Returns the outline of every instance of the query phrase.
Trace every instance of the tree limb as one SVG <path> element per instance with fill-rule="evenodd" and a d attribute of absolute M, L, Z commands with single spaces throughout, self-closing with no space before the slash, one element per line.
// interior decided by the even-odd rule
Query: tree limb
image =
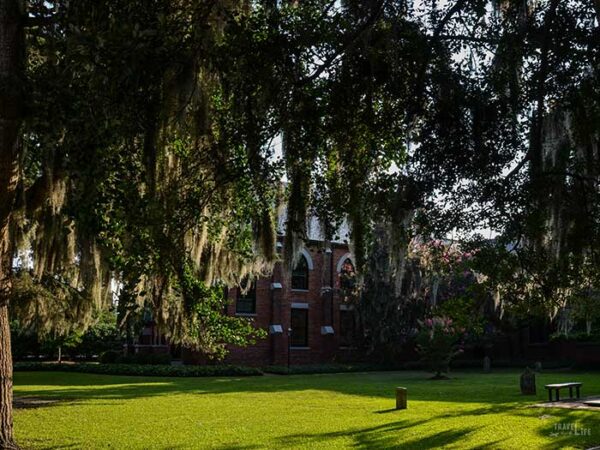
<path fill-rule="evenodd" d="M 550 44 L 550 29 L 556 13 L 560 0 L 552 0 L 545 18 L 543 27 L 543 37 L 540 60 L 540 66 L 537 77 L 537 85 L 536 108 L 531 136 L 530 147 L 528 151 L 528 157 L 532 162 L 535 168 L 539 169 L 541 154 L 542 134 L 542 127 L 544 111 L 544 102 L 546 91 L 545 83 L 548 70 L 548 56 Z"/>
<path fill-rule="evenodd" d="M 24 27 L 28 28 L 41 27 L 51 25 L 58 23 L 58 15 L 53 15 L 51 16 L 29 16 L 24 19 Z"/>
<path fill-rule="evenodd" d="M 310 75 L 300 80 L 297 84 L 302 85 L 309 83 L 320 76 L 327 69 L 341 56 L 356 43 L 357 40 L 361 37 L 363 33 L 370 29 L 375 23 L 383 11 L 383 8 L 387 0 L 380 0 L 373 10 L 371 14 L 367 20 L 348 38 L 339 51 L 331 55 Z"/>
<path fill-rule="evenodd" d="M 424 94 L 425 75 L 435 47 L 436 46 L 445 27 L 452 17 L 465 6 L 467 0 L 458 0 L 446 13 L 435 28 L 433 33 L 428 40 L 429 44 L 426 49 L 424 57 L 418 71 L 415 83 L 415 99 L 412 110 L 407 115 L 407 122 L 411 123 L 420 109 Z"/>

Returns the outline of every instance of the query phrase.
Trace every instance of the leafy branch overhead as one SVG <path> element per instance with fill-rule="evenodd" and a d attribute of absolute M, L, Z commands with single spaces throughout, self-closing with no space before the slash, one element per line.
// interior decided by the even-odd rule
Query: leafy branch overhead
<path fill-rule="evenodd" d="M 518 272 L 487 271 L 488 282 L 498 292 L 527 292 L 527 298 L 558 304 L 570 296 L 577 279 L 597 284 L 598 192 L 598 4 L 590 0 L 521 2 L 505 1 L 410 2 L 400 1 L 212 2 L 184 0 L 172 2 L 113 1 L 45 2 L 26 1 L 26 12 L 8 9 L 1 19 L 14 26 L 11 73 L 2 75 L 2 118 L 15 126 L 2 131 L 1 216 L 4 236 L 2 280 L 10 280 L 13 257 L 18 256 L 35 284 L 58 279 L 89 306 L 77 308 L 81 320 L 110 303 L 118 285 L 122 321 L 149 307 L 172 341 L 192 344 L 219 353 L 225 344 L 255 333 L 247 323 L 215 316 L 224 304 L 219 288 L 269 273 L 278 257 L 275 244 L 278 231 L 286 233 L 283 261 L 290 267 L 307 235 L 307 216 L 320 217 L 327 241 L 333 239 L 341 222 L 348 221 L 359 285 L 378 302 L 385 291 L 410 304 L 415 269 L 408 254 L 414 236 L 442 238 L 454 232 L 463 241 L 482 230 L 494 230 L 500 243 L 518 243 L 504 261 L 516 261 Z M 281 204 L 286 208 L 285 230 L 275 230 Z M 372 272 L 381 267 L 389 268 L 382 278 Z"/>

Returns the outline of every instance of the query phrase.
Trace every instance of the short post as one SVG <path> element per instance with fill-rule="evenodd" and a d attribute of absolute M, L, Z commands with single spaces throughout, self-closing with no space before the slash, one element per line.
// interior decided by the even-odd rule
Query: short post
<path fill-rule="evenodd" d="M 403 387 L 397 387 L 396 390 L 396 409 L 407 409 L 407 389 Z"/>

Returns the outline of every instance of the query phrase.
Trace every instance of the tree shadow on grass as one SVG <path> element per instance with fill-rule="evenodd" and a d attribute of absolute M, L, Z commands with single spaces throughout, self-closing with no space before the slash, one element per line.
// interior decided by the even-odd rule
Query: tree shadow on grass
<path fill-rule="evenodd" d="M 600 410 L 596 412 L 588 410 L 571 410 L 563 408 L 526 408 L 514 413 L 525 418 L 535 417 L 539 413 L 539 419 L 543 420 L 542 425 L 537 431 L 538 435 L 545 438 L 549 438 L 552 442 L 540 448 L 543 450 L 549 450 L 559 448 L 571 447 L 582 448 L 589 448 L 600 446 Z"/>
<path fill-rule="evenodd" d="M 450 444 L 459 444 L 470 434 L 478 429 L 474 427 L 460 428 L 462 429 L 447 430 L 403 443 L 394 446 L 393 448 L 410 450 L 417 449 L 431 449 L 440 448 Z"/>
<path fill-rule="evenodd" d="M 47 445 L 48 440 L 38 439 L 30 439 L 27 441 L 28 445 L 33 445 L 36 449 L 43 450 L 52 450 L 75 449 L 86 449 L 90 447 L 83 444 L 79 442 L 74 442 L 65 444 Z M 179 445 L 171 445 L 159 448 L 162 450 L 169 450 L 186 449 L 190 446 L 181 444 Z M 253 448 L 259 448 L 257 447 L 235 447 L 236 450 L 249 450 Z M 155 449 L 160 450 L 156 447 L 150 447 Z M 29 448 L 27 445 L 24 449 Z"/>
<path fill-rule="evenodd" d="M 364 428 L 356 428 L 326 433 L 289 435 L 272 442 L 269 448 L 284 445 L 293 447 L 314 445 L 343 437 L 347 437 L 354 447 L 379 449 L 390 448 L 410 449 L 435 448 L 455 443 L 457 446 L 478 428 L 456 428 L 444 430 L 438 433 L 424 429 L 423 436 L 411 436 L 411 440 L 403 442 L 399 434 L 425 422 L 405 420 L 394 421 L 391 409 L 375 410 L 382 407 L 381 398 L 391 407 L 394 403 L 394 387 L 402 385 L 408 388 L 410 410 L 412 402 L 439 402 L 448 403 L 428 416 L 428 420 L 507 413 L 532 417 L 525 406 L 538 401 L 536 397 L 522 397 L 518 390 L 518 379 L 514 373 L 484 377 L 467 373 L 448 381 L 428 381 L 424 373 L 395 372 L 312 376 L 220 378 L 159 378 L 51 372 L 43 373 L 22 373 L 16 373 L 17 381 L 16 390 L 18 395 L 26 395 L 44 399 L 61 400 L 52 405 L 75 405 L 94 401 L 94 405 L 114 405 L 130 399 L 187 394 L 191 396 L 230 394 L 301 393 L 310 402 L 310 391 L 329 391 L 351 396 L 369 397 L 378 400 L 370 411 L 374 414 L 389 414 L 390 423 Z M 559 448 L 574 444 L 586 448 L 599 443 L 600 420 L 578 412 L 562 410 L 552 414 L 558 419 L 538 428 L 539 435 L 548 438 L 554 431 L 554 422 L 578 422 L 582 427 L 591 428 L 592 436 L 579 438 L 567 435 L 557 435 L 547 448 Z M 238 442 L 231 442 L 221 450 L 248 450 L 262 446 L 248 446 Z M 585 382 L 590 390 L 600 388 L 597 377 L 588 374 Z M 44 447 L 43 441 L 38 447 L 50 449 L 81 448 L 77 443 L 54 447 Z M 483 444 L 477 448 L 501 448 L 501 440 Z"/>
<path fill-rule="evenodd" d="M 484 384 L 473 386 L 473 380 L 451 380 L 447 382 L 433 382 L 426 379 L 425 374 L 387 372 L 383 373 L 353 374 L 345 374 L 314 376 L 221 378 L 158 378 L 51 372 L 40 372 L 32 373 L 20 372 L 15 388 L 18 395 L 34 395 L 39 397 L 62 398 L 91 398 L 124 399 L 188 393 L 198 395 L 228 393 L 263 393 L 314 390 L 330 391 L 350 395 L 385 398 L 393 398 L 395 386 L 401 384 L 409 388 L 409 400 L 469 403 L 479 403 L 500 404 L 510 402 L 523 403 L 523 398 L 519 396 L 515 386 L 509 385 L 504 379 L 504 385 L 489 386 Z M 37 388 L 21 391 L 20 385 L 41 385 Z"/>
<path fill-rule="evenodd" d="M 48 445 L 48 440 L 44 439 L 27 439 L 27 446 L 23 448 L 29 448 L 29 446 L 33 446 L 40 450 L 49 450 L 72 449 L 82 449 L 82 444 L 78 442 L 72 442 L 63 444 L 53 445 Z"/>
<path fill-rule="evenodd" d="M 226 444 L 226 445 L 218 447 L 216 448 L 219 450 L 252 450 L 257 449 L 264 448 L 264 446 L 259 445 L 255 445 L 233 444 Z"/>
<path fill-rule="evenodd" d="M 462 409 L 458 411 L 448 412 L 435 416 L 434 419 L 447 419 L 459 417 L 475 416 L 479 416 L 491 414 L 502 414 L 511 411 L 511 413 L 527 406 L 523 405 L 511 403 L 501 403 L 472 409 Z"/>
<path fill-rule="evenodd" d="M 278 439 L 277 444 L 295 448 L 303 446 L 309 447 L 327 442 L 333 439 L 349 438 L 353 441 L 349 446 L 354 448 L 373 449 L 424 449 L 439 448 L 452 443 L 457 443 L 476 430 L 476 428 L 463 428 L 444 431 L 405 442 L 399 442 L 402 433 L 411 428 L 427 423 L 428 420 L 413 421 L 409 420 L 402 420 L 377 426 L 362 428 L 352 428 L 344 431 L 308 434 L 296 434 L 288 435 Z"/>
<path fill-rule="evenodd" d="M 32 409 L 51 406 L 57 405 L 57 404 L 65 401 L 61 399 L 51 399 L 32 396 L 15 396 L 13 399 L 13 409 Z"/>
<path fill-rule="evenodd" d="M 512 373 L 482 377 L 477 374 L 465 373 L 459 378 L 443 382 L 426 380 L 426 374 L 422 372 L 393 372 L 277 377 L 163 378 L 52 372 L 18 372 L 15 392 L 17 396 L 33 396 L 40 399 L 56 401 L 52 405 L 77 405 L 93 400 L 96 405 L 101 403 L 114 405 L 116 400 L 136 399 L 162 396 L 185 395 L 197 396 L 227 394 L 303 393 L 309 391 L 326 391 L 353 396 L 388 399 L 390 408 L 372 411 L 378 414 L 392 414 L 394 402 L 394 386 L 403 385 L 408 388 L 409 410 L 414 402 L 440 402 L 448 405 L 437 412 L 440 419 L 488 414 L 499 414 L 512 411 L 516 413 L 524 407 L 538 401 L 538 397 L 524 397 L 519 394 L 516 374 Z M 599 385 L 591 375 L 586 382 L 593 388 Z M 455 409 L 451 404 L 463 404 Z"/>

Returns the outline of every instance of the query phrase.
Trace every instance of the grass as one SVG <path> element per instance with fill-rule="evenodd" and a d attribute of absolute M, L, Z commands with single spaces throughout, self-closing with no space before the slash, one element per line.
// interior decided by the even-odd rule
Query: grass
<path fill-rule="evenodd" d="M 131 449 L 176 449 L 199 448 L 235 449 L 272 448 L 345 448 L 352 447 L 373 449 L 468 448 L 542 449 L 585 448 L 600 444 L 600 411 L 528 408 L 537 399 L 519 395 L 519 373 L 512 369 L 485 374 L 470 372 L 455 372 L 449 381 L 430 381 L 424 372 L 386 372 L 254 377 L 248 378 L 151 378 L 53 372 L 15 372 L 15 395 L 58 401 L 40 407 L 15 410 L 15 425 L 18 442 L 26 448 L 45 449 L 98 449 L 102 448 Z M 577 379 L 584 382 L 583 395 L 600 394 L 600 373 L 555 372 L 538 375 L 538 400 L 546 399 L 543 384 Z M 409 409 L 401 411 L 393 410 L 395 386 L 408 387 Z M 589 430 L 590 435 L 576 435 L 564 430 L 568 426 L 577 426 L 579 430 Z"/>

